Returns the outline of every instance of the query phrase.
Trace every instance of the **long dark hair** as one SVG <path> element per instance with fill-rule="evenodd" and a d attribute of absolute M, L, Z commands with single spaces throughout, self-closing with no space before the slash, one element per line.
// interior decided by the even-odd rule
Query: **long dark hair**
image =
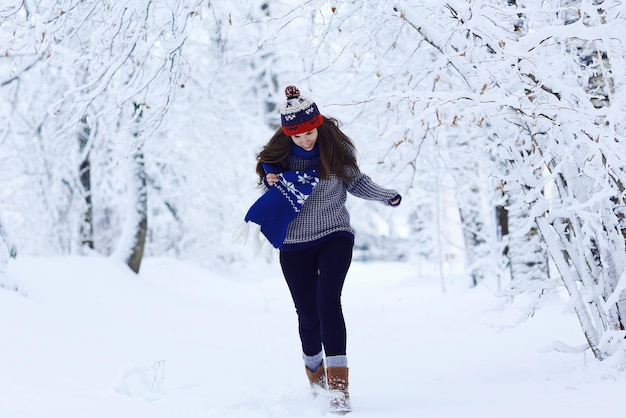
<path fill-rule="evenodd" d="M 350 183 L 359 171 L 356 156 L 356 149 L 352 141 L 340 130 L 338 121 L 333 118 L 323 117 L 323 124 L 317 128 L 318 132 L 317 144 L 320 154 L 320 163 L 317 169 L 320 178 L 328 178 L 332 173 L 345 182 Z M 293 143 L 290 136 L 286 136 L 280 127 L 257 156 L 257 164 L 256 171 L 260 179 L 258 184 L 261 184 L 266 174 L 261 164 L 265 163 L 280 165 L 286 170 L 288 157 Z"/>

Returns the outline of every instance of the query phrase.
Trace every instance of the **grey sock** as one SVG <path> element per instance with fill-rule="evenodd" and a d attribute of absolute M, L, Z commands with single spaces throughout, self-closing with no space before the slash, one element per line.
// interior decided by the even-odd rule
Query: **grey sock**
<path fill-rule="evenodd" d="M 339 355 L 335 356 L 331 356 L 326 358 L 326 367 L 346 367 L 348 366 L 347 357 L 346 355 Z"/>
<path fill-rule="evenodd" d="M 306 366 L 311 372 L 313 372 L 317 371 L 321 364 L 323 359 L 323 354 L 321 350 L 318 354 L 311 356 L 309 356 L 305 354 L 303 354 L 303 358 Z"/>

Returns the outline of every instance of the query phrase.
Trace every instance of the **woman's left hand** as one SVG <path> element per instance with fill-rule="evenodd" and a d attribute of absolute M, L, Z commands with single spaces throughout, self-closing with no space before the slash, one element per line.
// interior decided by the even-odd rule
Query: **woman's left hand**
<path fill-rule="evenodd" d="M 389 203 L 393 206 L 397 206 L 399 205 L 401 200 L 401 196 L 400 195 L 396 195 L 395 197 L 389 200 Z"/>

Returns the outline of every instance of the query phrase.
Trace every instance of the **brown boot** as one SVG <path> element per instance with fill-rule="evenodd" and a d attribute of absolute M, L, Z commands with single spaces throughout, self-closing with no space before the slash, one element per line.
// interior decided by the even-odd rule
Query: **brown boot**
<path fill-rule="evenodd" d="M 326 390 L 327 386 L 325 369 L 323 362 L 316 371 L 312 372 L 305 366 L 305 370 L 311 386 L 315 395 L 321 391 Z"/>
<path fill-rule="evenodd" d="M 328 388 L 330 392 L 330 402 L 331 412 L 343 415 L 351 411 L 348 389 L 348 367 L 330 367 L 326 369 L 328 381 Z"/>

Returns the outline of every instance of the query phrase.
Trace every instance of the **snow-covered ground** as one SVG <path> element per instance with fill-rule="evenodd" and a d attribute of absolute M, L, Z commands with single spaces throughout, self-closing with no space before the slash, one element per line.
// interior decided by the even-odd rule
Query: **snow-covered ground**
<path fill-rule="evenodd" d="M 301 359 L 294 309 L 276 263 L 250 266 L 235 276 L 217 275 L 197 265 L 173 260 L 147 259 L 138 277 L 112 260 L 100 258 L 19 259 L 11 262 L 0 290 L 0 418 L 145 418 L 318 417 L 326 415 L 325 401 L 311 398 Z M 448 418 L 496 418 L 620 416 L 619 401 L 626 392 L 626 377 L 603 371 L 584 354 L 563 354 L 552 349 L 556 340 L 575 346 L 584 343 L 574 316 L 556 296 L 529 321 L 511 329 L 518 313 L 482 287 L 474 289 L 452 284 L 444 294 L 438 281 L 415 276 L 416 269 L 407 264 L 353 263 L 344 292 L 344 308 L 347 322 L 352 418 Z"/>

